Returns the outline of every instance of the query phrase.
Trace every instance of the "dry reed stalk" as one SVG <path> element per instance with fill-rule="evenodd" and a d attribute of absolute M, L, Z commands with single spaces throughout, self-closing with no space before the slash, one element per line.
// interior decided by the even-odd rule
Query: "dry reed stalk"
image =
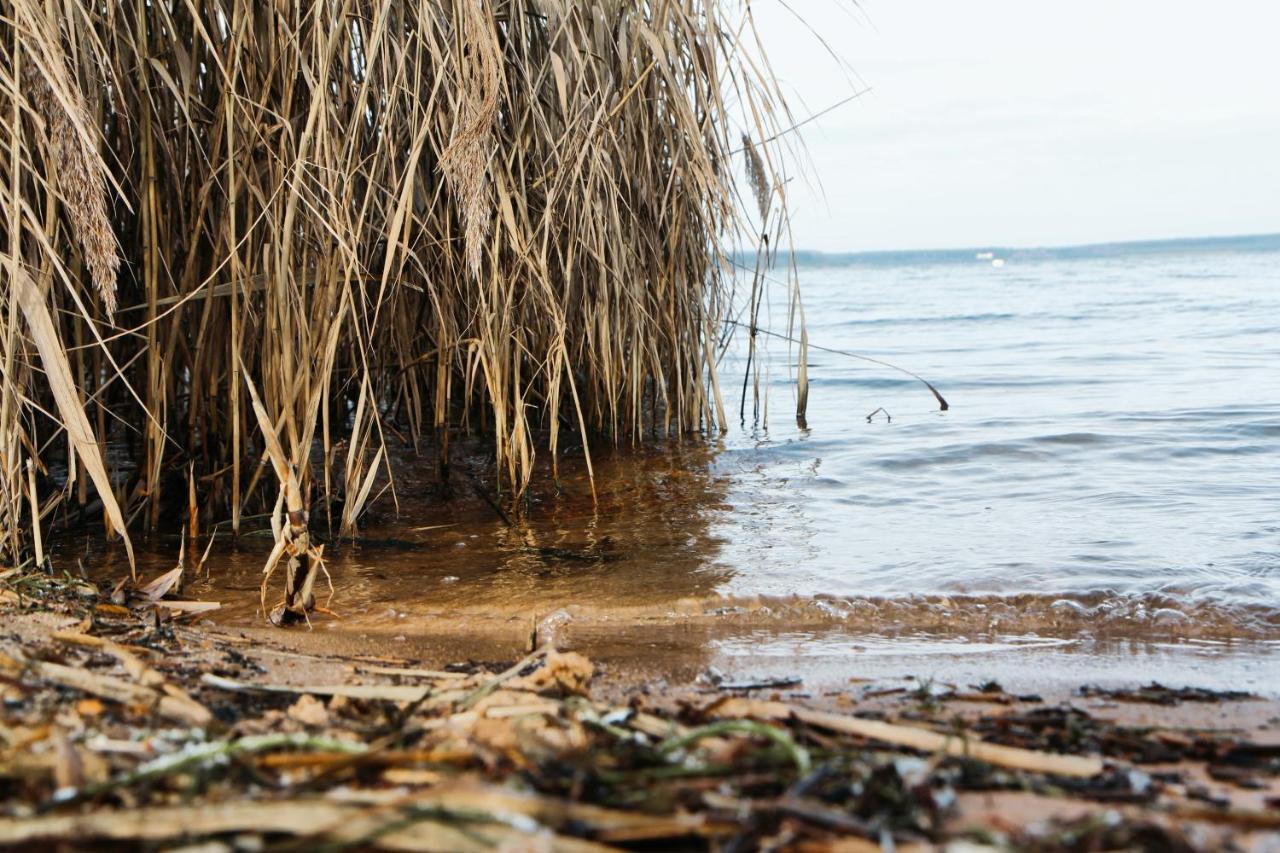
<path fill-rule="evenodd" d="M 115 499 L 109 475 L 72 380 L 63 345 L 58 337 L 46 304 L 35 284 L 25 272 L 20 270 L 10 279 L 11 297 L 23 314 L 31 341 L 40 355 L 45 371 L 45 377 L 63 427 L 95 485 L 104 505 L 104 511 L 116 530 L 123 534 L 131 569 L 135 566 L 132 545 L 127 533 L 123 515 Z M 38 516 L 33 508 L 32 524 L 39 524 Z"/>
<path fill-rule="evenodd" d="M 42 461 L 84 469 L 108 508 L 109 527 L 124 533 L 127 519 L 150 528 L 194 502 L 181 477 L 201 483 L 204 513 L 233 522 L 286 500 L 276 561 L 293 561 L 286 604 L 308 603 L 312 495 L 342 506 L 329 532 L 355 536 L 362 511 L 396 489 L 386 438 L 389 429 L 435 455 L 446 478 L 451 431 L 483 432 L 492 442 L 496 485 L 515 503 L 532 481 L 540 452 L 555 461 L 566 432 L 575 433 L 590 469 L 589 445 L 714 432 L 727 424 L 716 367 L 722 320 L 734 306 L 737 285 L 725 256 L 764 233 L 774 246 L 787 235 L 778 134 L 793 122 L 756 48 L 747 6 L 739 0 L 679 0 L 657 5 L 611 0 L 418 0 L 319 4 L 63 2 L 55 24 L 38 0 L 15 0 L 0 32 L 0 109 L 7 131 L 0 147 L 0 190 L 9 228 L 4 287 L 9 296 L 38 280 L 22 301 L 48 347 L 81 341 L 67 388 L 45 387 L 28 367 L 35 332 L 12 308 L 0 320 L 3 361 L 0 547 L 13 560 L 26 545 L 21 438 L 53 423 L 67 429 L 75 453 Z M 761 221 L 749 226 L 738 202 L 734 141 L 746 134 L 746 170 Z M 118 328 L 101 326 L 84 305 L 91 291 L 108 307 L 119 277 Z M 55 358 L 40 347 L 44 371 L 63 376 Z M 117 507 L 111 475 L 128 478 Z M 279 488 L 262 476 L 265 450 Z M 761 304 L 763 279 L 756 278 L 750 302 Z"/>
<path fill-rule="evenodd" d="M 35 467 L 31 459 L 27 459 L 26 464 L 30 505 L 31 509 L 31 529 L 34 554 L 37 567 L 43 568 L 45 564 L 45 558 L 41 530 L 40 505 L 36 485 Z"/>

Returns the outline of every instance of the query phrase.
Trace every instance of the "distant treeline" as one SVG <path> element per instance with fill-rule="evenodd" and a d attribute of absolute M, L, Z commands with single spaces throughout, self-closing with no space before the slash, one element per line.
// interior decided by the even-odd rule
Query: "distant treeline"
<path fill-rule="evenodd" d="M 981 255 L 1013 261 L 1073 260 L 1142 255 L 1166 255 L 1229 251 L 1236 252 L 1261 252 L 1280 251 L 1280 234 L 1247 235 L 1103 243 L 1058 247 L 1015 248 L 992 246 L 957 249 L 913 250 L 838 253 L 798 250 L 791 255 L 796 265 L 802 267 L 934 265 L 938 264 L 971 263 Z M 755 262 L 755 253 L 742 253 L 736 257 L 736 263 L 751 269 Z"/>

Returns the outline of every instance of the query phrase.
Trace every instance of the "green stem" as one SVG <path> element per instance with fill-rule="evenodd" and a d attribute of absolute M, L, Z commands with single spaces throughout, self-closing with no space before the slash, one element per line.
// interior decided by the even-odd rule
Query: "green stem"
<path fill-rule="evenodd" d="M 781 747 L 788 755 L 802 774 L 808 772 L 812 763 L 806 749 L 795 742 L 789 733 L 782 729 L 749 720 L 725 720 L 702 726 L 680 735 L 668 739 L 658 746 L 659 753 L 668 754 L 685 748 L 707 737 L 715 737 L 730 734 L 745 734 L 766 738 Z"/>
<path fill-rule="evenodd" d="M 248 736 L 236 740 L 194 744 L 174 753 L 151 760 L 102 784 L 71 792 L 63 796 L 55 795 L 58 804 L 93 796 L 111 790 L 161 778 L 207 765 L 214 762 L 283 748 L 350 753 L 362 753 L 367 748 L 362 744 L 303 733 Z"/>

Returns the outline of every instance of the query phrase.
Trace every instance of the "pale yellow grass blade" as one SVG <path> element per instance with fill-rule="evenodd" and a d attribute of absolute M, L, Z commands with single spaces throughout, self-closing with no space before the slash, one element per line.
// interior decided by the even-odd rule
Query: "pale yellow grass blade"
<path fill-rule="evenodd" d="M 30 337 L 40 355 L 50 391 L 54 398 L 61 421 L 99 495 L 114 530 L 120 533 L 126 549 L 132 575 L 136 581 L 136 563 L 130 538 L 97 442 L 79 399 L 64 349 L 51 318 L 46 304 L 34 282 L 24 270 L 14 269 L 11 285 L 26 322 Z"/>

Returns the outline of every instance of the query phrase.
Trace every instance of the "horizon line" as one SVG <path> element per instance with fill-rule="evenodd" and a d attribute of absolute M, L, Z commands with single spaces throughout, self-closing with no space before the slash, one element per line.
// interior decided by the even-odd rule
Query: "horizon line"
<path fill-rule="evenodd" d="M 1241 241 L 1280 241 L 1280 231 L 1265 232 L 1137 239 L 1060 244 L 1012 245 L 995 243 L 946 248 L 928 247 L 915 248 L 831 250 L 796 248 L 778 252 L 783 254 L 832 257 L 878 256 L 904 254 L 943 254 L 994 251 L 1017 252 L 1055 252 L 1148 246 L 1153 247 L 1192 243 L 1205 243 Z"/>

